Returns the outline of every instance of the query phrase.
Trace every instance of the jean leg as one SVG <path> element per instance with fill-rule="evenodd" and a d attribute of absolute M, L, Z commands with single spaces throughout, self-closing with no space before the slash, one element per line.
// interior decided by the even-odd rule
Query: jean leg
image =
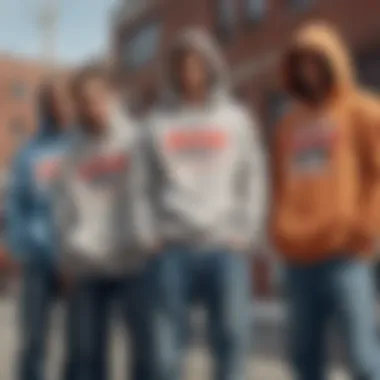
<path fill-rule="evenodd" d="M 20 325 L 21 331 L 21 347 L 17 365 L 18 378 L 21 380 L 41 380 L 45 378 L 43 373 L 45 361 L 45 352 L 49 329 L 49 320 L 56 292 L 56 288 L 57 284 L 54 270 L 50 268 L 28 265 L 24 268 L 20 309 L 21 317 Z"/>
<path fill-rule="evenodd" d="M 125 279 L 121 297 L 121 302 L 123 317 L 128 329 L 131 343 L 131 350 L 132 358 L 131 363 L 130 378 L 133 380 L 155 380 L 155 375 L 153 371 L 154 351 L 153 328 L 153 314 L 152 303 L 150 298 L 148 273 L 146 271 L 138 275 L 130 276 Z"/>
<path fill-rule="evenodd" d="M 250 324 L 250 307 L 252 303 L 250 280 L 249 260 L 238 253 L 226 252 L 211 253 L 204 262 L 205 267 L 203 275 L 201 296 L 204 301 L 209 317 L 209 325 L 211 336 L 211 342 L 215 363 L 215 380 L 240 380 L 247 379 L 246 369 L 249 354 Z"/>
<path fill-rule="evenodd" d="M 341 327 L 342 336 L 345 341 L 345 345 L 348 349 L 349 361 L 353 375 L 356 380 L 380 380 L 380 354 L 377 336 L 376 326 L 375 309 L 376 303 L 374 279 L 372 270 L 369 262 L 362 261 L 359 259 L 348 259 L 337 264 L 334 271 L 333 280 L 334 299 L 336 308 L 338 325 Z"/>
<path fill-rule="evenodd" d="M 155 380 L 177 380 L 181 378 L 182 364 L 186 342 L 183 340 L 186 335 L 184 331 L 187 325 L 190 281 L 191 277 L 191 269 L 187 260 L 187 254 L 186 250 L 172 248 L 160 254 L 151 265 L 150 269 L 152 281 L 150 286 L 152 303 L 154 308 L 153 315 L 154 353 L 154 361 L 152 365 L 155 375 Z"/>
<path fill-rule="evenodd" d="M 375 285 L 376 291 L 376 293 L 377 299 L 380 295 L 380 262 L 378 261 L 376 261 L 374 269 Z"/>
<path fill-rule="evenodd" d="M 107 367 L 108 338 L 111 301 L 113 294 L 113 288 L 109 286 L 107 280 L 97 279 L 86 280 L 78 281 L 71 296 L 69 301 L 67 335 L 67 351 L 65 380 L 108 380 Z"/>
<path fill-rule="evenodd" d="M 331 304 L 324 291 L 325 283 L 322 275 L 323 271 L 316 268 L 289 267 L 286 274 L 288 287 L 287 292 L 289 298 L 288 302 L 290 335 L 290 342 L 291 361 L 297 380 L 322 380 L 326 379 L 326 353 L 325 340 L 327 331 L 328 321 L 331 314 Z"/>

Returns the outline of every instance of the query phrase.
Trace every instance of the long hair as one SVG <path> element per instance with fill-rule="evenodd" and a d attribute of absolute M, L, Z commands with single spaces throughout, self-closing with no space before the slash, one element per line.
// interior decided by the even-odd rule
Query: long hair
<path fill-rule="evenodd" d="M 88 128 L 93 122 L 89 116 L 82 111 L 82 105 L 85 100 L 83 94 L 83 88 L 88 81 L 95 79 L 99 79 L 103 81 L 108 84 L 110 83 L 110 78 L 108 74 L 101 66 L 95 65 L 88 65 L 77 71 L 73 76 L 70 83 L 70 92 L 74 101 L 77 112 L 77 119 L 82 129 L 83 128 Z"/>
<path fill-rule="evenodd" d="M 38 90 L 37 95 L 37 100 L 38 106 L 39 116 L 42 120 L 44 122 L 51 127 L 56 127 L 59 122 L 56 115 L 54 111 L 53 98 L 53 80 L 45 80 L 41 85 Z"/>

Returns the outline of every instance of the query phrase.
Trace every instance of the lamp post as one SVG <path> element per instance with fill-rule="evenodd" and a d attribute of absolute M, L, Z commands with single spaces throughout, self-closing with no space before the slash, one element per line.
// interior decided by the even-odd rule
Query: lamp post
<path fill-rule="evenodd" d="M 59 0 L 39 0 L 40 6 L 38 13 L 38 24 L 40 29 L 41 35 L 42 48 L 41 55 L 43 62 L 47 69 L 49 71 L 54 69 L 56 56 L 56 45 L 57 27 L 59 7 Z"/>

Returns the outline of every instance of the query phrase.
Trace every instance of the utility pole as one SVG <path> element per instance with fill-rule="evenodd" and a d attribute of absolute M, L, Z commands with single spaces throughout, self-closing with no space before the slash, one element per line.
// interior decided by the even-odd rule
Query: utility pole
<path fill-rule="evenodd" d="M 38 0 L 39 4 L 38 17 L 38 24 L 40 29 L 41 35 L 41 48 L 42 46 L 41 57 L 43 62 L 46 66 L 47 70 L 50 71 L 54 70 L 56 57 L 56 42 L 58 21 L 59 5 L 59 0 Z"/>

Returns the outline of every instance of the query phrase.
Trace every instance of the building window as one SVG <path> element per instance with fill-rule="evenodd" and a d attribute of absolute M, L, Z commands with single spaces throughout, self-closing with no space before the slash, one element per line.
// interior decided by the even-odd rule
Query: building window
<path fill-rule="evenodd" d="M 13 97 L 19 99 L 24 97 L 26 93 L 26 87 L 24 83 L 20 81 L 13 81 L 11 84 L 11 88 L 10 90 Z"/>
<path fill-rule="evenodd" d="M 258 21 L 264 16 L 266 9 L 266 0 L 246 0 L 246 8 L 247 16 L 249 20 L 254 22 Z"/>
<path fill-rule="evenodd" d="M 358 73 L 358 78 L 361 83 L 365 86 L 375 91 L 380 91 L 380 77 L 378 68 L 380 64 L 380 46 L 376 49 L 363 53 L 356 57 L 356 65 Z"/>
<path fill-rule="evenodd" d="M 316 0 L 290 0 L 290 5 L 295 8 L 298 9 L 306 9 L 315 4 Z"/>
<path fill-rule="evenodd" d="M 229 39 L 232 35 L 235 29 L 237 22 L 237 16 L 236 1 L 232 0 L 217 0 L 217 14 L 218 20 L 217 18 L 218 35 L 223 39 Z"/>
<path fill-rule="evenodd" d="M 155 22 L 146 26 L 141 29 L 127 41 L 124 47 L 123 52 L 123 60 L 126 66 L 130 69 L 136 69 L 150 62 L 155 56 L 158 50 L 159 44 L 161 40 L 162 30 L 162 24 L 159 22 Z"/>

